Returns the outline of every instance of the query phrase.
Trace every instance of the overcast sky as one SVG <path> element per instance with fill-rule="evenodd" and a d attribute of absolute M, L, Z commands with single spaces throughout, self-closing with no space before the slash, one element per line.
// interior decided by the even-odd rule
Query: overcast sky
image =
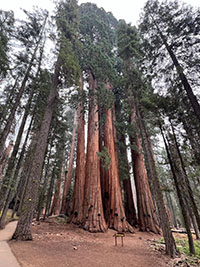
<path fill-rule="evenodd" d="M 91 1 L 85 0 L 79 0 L 79 3 L 89 2 L 96 3 L 98 7 L 102 7 L 107 11 L 111 11 L 116 18 L 119 19 L 125 19 L 127 23 L 129 23 L 136 24 L 136 23 L 139 18 L 139 14 L 141 9 L 146 1 L 147 0 L 95 0 Z M 28 9 L 26 10 L 31 10 L 33 5 L 34 6 L 38 6 L 44 8 L 48 10 L 52 10 L 54 5 L 52 0 L 1 0 L 1 3 L 0 8 L 5 10 L 9 10 L 10 9 L 14 11 L 15 11 L 16 17 L 17 17 L 21 16 L 20 9 L 21 8 Z M 183 1 L 194 6 L 196 6 L 200 7 L 200 0 L 187 0 Z"/>

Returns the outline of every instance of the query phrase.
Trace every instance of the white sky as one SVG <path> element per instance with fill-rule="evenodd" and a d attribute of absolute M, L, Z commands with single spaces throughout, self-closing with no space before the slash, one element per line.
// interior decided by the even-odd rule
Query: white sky
<path fill-rule="evenodd" d="M 136 24 L 136 23 L 139 18 L 139 14 L 141 9 L 146 1 L 147 0 L 93 0 L 89 1 L 85 0 L 79 0 L 79 3 L 89 2 L 96 3 L 98 7 L 103 7 L 107 12 L 110 11 L 112 12 L 114 16 L 118 19 L 125 19 L 127 23 L 129 23 Z M 52 0 L 1 0 L 1 2 L 0 9 L 7 10 L 12 10 L 15 12 L 16 16 L 17 17 L 21 16 L 20 9 L 21 8 L 23 8 L 27 10 L 31 10 L 33 5 L 34 6 L 38 6 L 44 8 L 51 11 L 54 5 Z M 184 0 L 184 2 L 185 2 L 192 5 L 192 6 L 196 6 L 200 7 L 200 0 Z"/>

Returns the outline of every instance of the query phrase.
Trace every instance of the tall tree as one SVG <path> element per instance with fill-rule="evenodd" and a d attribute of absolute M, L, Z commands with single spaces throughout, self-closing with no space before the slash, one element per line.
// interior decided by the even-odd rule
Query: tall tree
<path fill-rule="evenodd" d="M 169 140 L 168 145 L 166 139 L 163 132 L 162 126 L 160 126 L 160 127 L 164 142 L 167 153 L 168 158 L 171 168 L 176 188 L 178 197 L 180 204 L 184 221 L 185 227 L 187 232 L 189 244 L 190 253 L 195 255 L 195 249 L 191 231 L 190 226 L 191 223 L 189 213 L 187 207 L 187 196 L 184 195 L 185 186 L 184 179 L 182 181 L 182 172 L 180 162 L 177 151 L 174 145 L 174 141 L 172 136 L 169 137 Z"/>
<path fill-rule="evenodd" d="M 123 68 L 124 80 L 124 86 L 126 91 L 126 95 L 127 101 L 129 108 L 130 120 L 129 122 L 132 128 L 132 132 L 130 136 L 131 151 L 133 168 L 135 182 L 137 195 L 138 215 L 138 223 L 140 230 L 145 231 L 151 231 L 156 233 L 160 233 L 156 212 L 153 201 L 150 189 L 143 155 L 142 150 L 141 138 L 139 133 L 137 110 L 138 112 L 138 107 L 137 103 L 141 88 L 141 80 L 137 65 L 138 58 L 140 54 L 139 37 L 136 28 L 126 24 L 124 21 L 121 21 L 118 28 L 118 52 L 123 61 L 124 69 Z"/>
<path fill-rule="evenodd" d="M 22 240 L 32 240 L 31 230 L 31 226 L 37 194 L 46 148 L 49 131 L 53 113 L 56 102 L 57 91 L 58 85 L 61 83 L 60 78 L 65 78 L 66 85 L 71 86 L 76 82 L 77 76 L 79 73 L 79 67 L 75 56 L 73 52 L 73 47 L 72 43 L 75 36 L 77 32 L 77 1 L 66 1 L 60 3 L 58 7 L 57 18 L 57 22 L 58 30 L 61 35 L 59 45 L 60 43 L 60 48 L 55 66 L 55 70 L 53 75 L 51 88 L 47 102 L 47 105 L 41 123 L 41 127 L 37 135 L 37 143 L 34 151 L 32 164 L 29 175 L 29 179 L 24 200 L 24 202 L 16 230 L 13 236 L 13 239 Z"/>
<path fill-rule="evenodd" d="M 90 93 L 88 121 L 88 134 L 87 151 L 85 173 L 85 188 L 83 210 L 83 228 L 91 232 L 104 232 L 108 229 L 105 221 L 104 216 L 102 201 L 100 179 L 100 160 L 97 154 L 99 151 L 99 130 L 98 125 L 99 121 L 98 114 L 98 106 L 97 102 L 95 98 L 95 92 L 97 88 L 97 82 L 91 72 L 89 78 L 89 87 Z"/>
<path fill-rule="evenodd" d="M 176 256 L 177 252 L 176 244 L 171 231 L 170 224 L 170 220 L 163 194 L 162 193 L 161 186 L 157 171 L 156 166 L 155 158 L 151 142 L 143 117 L 140 110 L 138 110 L 138 116 L 139 120 L 138 120 L 141 133 L 143 137 L 144 150 L 145 152 L 150 174 L 151 176 L 152 184 L 154 188 L 155 196 L 155 200 L 158 208 L 158 212 L 160 220 L 160 223 L 163 234 L 165 240 L 166 248 L 166 254 L 173 258 Z"/>
<path fill-rule="evenodd" d="M 106 104 L 105 113 L 105 122 L 103 127 L 104 133 L 104 145 L 110 158 L 110 162 L 108 168 L 105 172 L 104 179 L 108 180 L 107 181 L 107 189 L 106 187 L 107 195 L 107 201 L 106 206 L 105 217 L 108 223 L 109 228 L 116 229 L 114 230 L 126 232 L 128 231 L 133 232 L 132 228 L 127 221 L 123 204 L 122 199 L 121 184 L 120 186 L 119 172 L 117 156 L 115 146 L 114 139 L 115 131 L 114 127 L 112 111 L 111 107 L 109 108 Z M 106 84 L 106 89 L 110 92 L 111 88 L 110 84 Z"/>
<path fill-rule="evenodd" d="M 18 92 L 16 98 L 9 115 L 7 119 L 7 122 L 1 134 L 0 139 L 0 159 L 1 161 L 2 153 L 3 149 L 8 135 L 10 131 L 15 115 L 17 108 L 19 107 L 20 101 L 22 97 L 27 83 L 30 76 L 31 70 L 33 67 L 34 62 L 36 58 L 36 54 L 41 43 L 43 37 L 44 29 L 45 28 L 48 14 L 45 14 L 44 20 L 41 25 L 39 22 L 37 25 L 36 21 L 36 17 L 32 22 L 32 29 L 36 36 L 36 42 L 34 45 L 34 49 L 33 51 L 29 62 L 20 87 Z"/>

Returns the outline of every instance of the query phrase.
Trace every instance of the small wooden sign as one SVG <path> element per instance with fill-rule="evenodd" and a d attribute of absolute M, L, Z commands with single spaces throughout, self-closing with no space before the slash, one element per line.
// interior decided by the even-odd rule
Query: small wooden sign
<path fill-rule="evenodd" d="M 125 236 L 126 235 L 122 232 L 118 232 L 113 235 L 115 238 L 115 246 L 117 246 L 117 238 L 120 237 L 121 237 L 121 245 L 123 248 L 123 239 Z"/>

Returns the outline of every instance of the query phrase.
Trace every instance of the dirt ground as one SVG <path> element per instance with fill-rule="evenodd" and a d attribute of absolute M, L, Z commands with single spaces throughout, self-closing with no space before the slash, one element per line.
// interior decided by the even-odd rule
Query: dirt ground
<path fill-rule="evenodd" d="M 34 241 L 21 242 L 9 241 L 9 244 L 14 254 L 17 258 L 22 267 L 28 267 L 161 267 L 172 266 L 169 258 L 165 256 L 158 251 L 155 251 L 150 245 L 150 240 L 157 239 L 161 237 L 150 233 L 143 233 L 136 230 L 135 234 L 126 234 L 124 238 L 124 247 L 121 246 L 121 238 L 118 238 L 118 244 L 116 247 L 115 244 L 113 234 L 117 232 L 110 230 L 106 233 L 89 233 L 78 227 L 70 224 L 58 223 L 57 219 L 53 219 L 49 219 L 45 222 L 40 222 L 40 224 L 34 224 L 32 228 Z"/>

